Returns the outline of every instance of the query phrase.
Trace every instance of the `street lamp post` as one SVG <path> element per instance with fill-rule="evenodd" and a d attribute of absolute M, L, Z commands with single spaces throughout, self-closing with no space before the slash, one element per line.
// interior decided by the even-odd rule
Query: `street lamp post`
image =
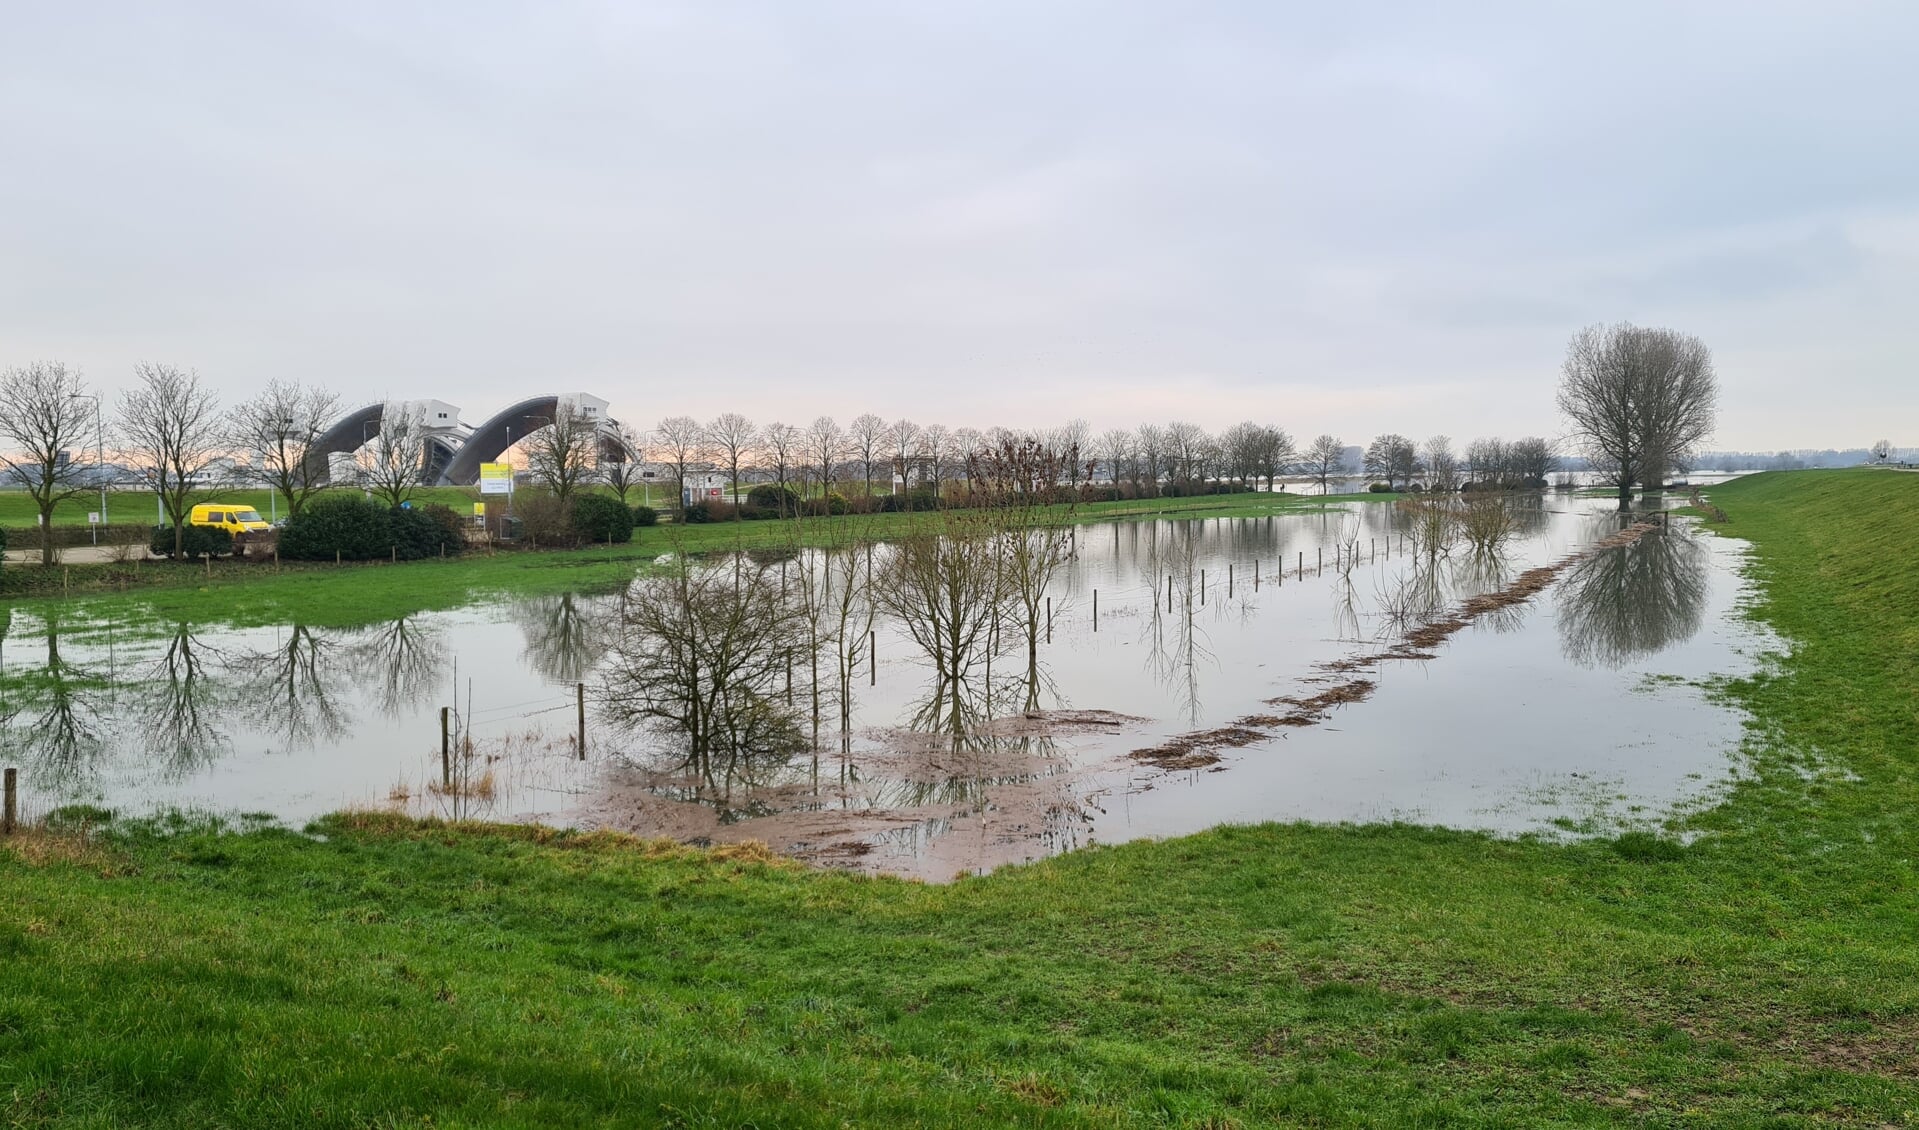
<path fill-rule="evenodd" d="M 96 432 L 96 479 L 100 497 L 99 523 L 95 524 L 92 533 L 93 544 L 97 545 L 98 526 L 106 524 L 108 520 L 107 488 L 104 467 L 104 435 L 101 398 L 98 394 L 71 393 L 72 398 L 82 398 L 95 400 Z"/>

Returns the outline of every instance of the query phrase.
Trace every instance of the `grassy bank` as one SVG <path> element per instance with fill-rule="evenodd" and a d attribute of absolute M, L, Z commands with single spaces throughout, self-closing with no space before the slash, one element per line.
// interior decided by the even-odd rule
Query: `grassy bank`
<path fill-rule="evenodd" d="M 738 850 L 713 854 L 597 836 L 337 819 L 318 837 L 163 827 L 104 842 L 41 835 L 0 850 L 0 1100 L 11 1125 L 613 1126 L 1906 1125 L 1919 1118 L 1919 779 L 1919 568 L 1919 478 L 1810 472 L 1753 476 L 1710 492 L 1754 550 L 1765 616 L 1796 648 L 1774 671 L 1725 689 L 1756 714 L 1750 774 L 1721 805 L 1664 834 L 1563 845 L 1405 827 L 1260 826 L 1090 851 L 939 887 L 803 871 Z"/>
<path fill-rule="evenodd" d="M 671 552 L 710 553 L 784 546 L 845 544 L 849 539 L 897 537 L 924 517 L 911 514 L 875 514 L 787 521 L 726 522 L 636 529 L 632 543 L 571 550 L 514 550 L 397 564 L 267 563 L 227 560 L 205 563 L 148 562 L 41 567 L 11 562 L 0 573 L 0 599 L 94 597 L 90 608 L 102 616 L 113 614 L 115 602 L 130 601 L 159 616 L 249 624 L 295 620 L 315 626 L 355 624 L 424 610 L 457 607 L 491 594 L 531 595 L 617 584 L 660 555 Z M 1083 522 L 1179 517 L 1241 517 L 1316 510 L 1325 505 L 1358 500 L 1392 499 L 1393 495 L 1306 497 L 1285 493 L 1252 494 L 1087 504 L 1060 515 Z"/>

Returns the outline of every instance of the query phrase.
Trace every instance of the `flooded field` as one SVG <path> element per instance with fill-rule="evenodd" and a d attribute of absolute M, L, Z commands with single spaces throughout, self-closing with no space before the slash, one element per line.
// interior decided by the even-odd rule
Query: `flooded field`
<path fill-rule="evenodd" d="M 799 723 L 806 747 L 689 768 L 683 741 L 617 720 L 624 698 L 613 649 L 624 605 L 620 592 L 512 599 L 351 628 L 100 621 L 81 603 L 0 608 L 0 762 L 21 766 L 25 795 L 38 808 L 83 801 L 134 813 L 175 806 L 299 821 L 347 806 L 607 827 L 695 841 L 754 839 L 823 864 L 941 877 L 1094 843 L 1183 834 L 1224 822 L 1404 820 L 1515 833 L 1583 834 L 1650 822 L 1710 801 L 1737 770 L 1742 719 L 1704 689 L 1712 679 L 1746 673 L 1775 642 L 1739 616 L 1741 543 L 1696 533 L 1687 521 L 1562 494 L 1516 502 L 1501 552 L 1433 541 L 1417 508 L 1372 503 L 1262 518 L 1082 525 L 1035 611 L 1033 647 L 1012 622 L 984 621 L 961 657 L 860 579 L 884 570 L 891 546 L 701 563 L 697 571 L 750 569 L 832 611 L 813 623 L 809 649 L 765 675 Z"/>

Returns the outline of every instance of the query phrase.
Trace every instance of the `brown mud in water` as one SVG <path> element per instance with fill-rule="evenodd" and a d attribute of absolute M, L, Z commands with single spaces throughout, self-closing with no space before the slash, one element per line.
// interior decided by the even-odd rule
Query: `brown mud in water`
<path fill-rule="evenodd" d="M 1078 734 L 1123 734 L 1145 723 L 1142 718 L 1101 710 L 1026 711 L 974 727 L 963 737 L 903 729 L 877 732 L 878 745 L 850 760 L 824 752 L 805 771 L 737 788 L 738 807 L 682 773 L 630 767 L 617 771 L 584 823 L 701 844 L 758 841 L 778 854 L 821 865 L 944 881 L 958 874 L 1050 855 L 1086 842 L 1082 831 L 1107 791 L 1095 778 L 1103 766 L 1062 759 L 1052 742 Z"/>
<path fill-rule="evenodd" d="M 1285 713 L 1248 715 L 1227 726 L 1180 735 L 1158 745 L 1132 751 L 1128 757 L 1167 770 L 1189 770 L 1209 767 L 1221 761 L 1224 750 L 1240 748 L 1275 736 L 1282 728 L 1314 726 L 1326 720 L 1334 708 L 1367 699 L 1376 688 L 1375 680 L 1341 677 L 1373 670 L 1386 661 L 1419 661 L 1437 658 L 1434 649 L 1478 618 L 1527 601 L 1550 585 L 1564 570 L 1593 555 L 1631 545 L 1659 525 L 1642 520 L 1551 564 L 1528 570 L 1498 591 L 1471 597 L 1452 612 L 1407 630 L 1399 641 L 1379 652 L 1349 657 L 1318 665 L 1321 674 L 1306 681 L 1333 684 L 1312 696 L 1282 696 L 1267 700 L 1267 705 L 1292 708 Z"/>

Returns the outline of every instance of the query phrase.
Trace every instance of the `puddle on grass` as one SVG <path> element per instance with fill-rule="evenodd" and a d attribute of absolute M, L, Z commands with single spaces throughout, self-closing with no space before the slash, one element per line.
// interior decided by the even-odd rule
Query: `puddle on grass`
<path fill-rule="evenodd" d="M 597 698 L 619 596 L 587 593 L 501 601 L 352 628 L 97 621 L 83 602 L 0 608 L 0 759 L 17 766 L 36 810 L 78 800 L 136 813 L 169 806 L 273 814 L 292 824 L 347 806 L 619 828 L 696 842 L 752 839 L 820 863 L 941 878 L 1101 842 L 1183 834 L 1225 822 L 1401 820 L 1514 833 L 1584 834 L 1646 824 L 1710 802 L 1735 770 L 1742 718 L 1700 689 L 1706 679 L 1744 674 L 1777 642 L 1740 616 L 1742 544 L 1654 514 L 1618 515 L 1607 501 L 1550 494 L 1515 506 L 1518 531 L 1500 556 L 1419 553 L 1419 516 L 1386 503 L 1249 519 L 1147 521 L 1078 527 L 1071 560 L 1052 587 L 1052 631 L 1030 668 L 1022 644 L 944 684 L 898 619 L 874 616 L 875 666 L 860 648 L 843 682 L 827 649 L 816 751 L 740 763 L 701 780 L 662 737 L 617 730 L 589 706 L 587 758 L 576 755 L 577 683 Z M 1549 584 L 1518 603 L 1472 599 L 1507 591 L 1533 570 L 1557 566 Z M 795 670 L 794 707 L 811 735 L 810 665 Z M 1454 631 L 1434 633 L 1463 607 L 1482 608 Z M 795 573 L 826 558 L 810 552 L 783 565 Z M 1631 544 L 1588 548 L 1637 527 Z M 441 761 L 441 709 L 453 736 Z"/>

